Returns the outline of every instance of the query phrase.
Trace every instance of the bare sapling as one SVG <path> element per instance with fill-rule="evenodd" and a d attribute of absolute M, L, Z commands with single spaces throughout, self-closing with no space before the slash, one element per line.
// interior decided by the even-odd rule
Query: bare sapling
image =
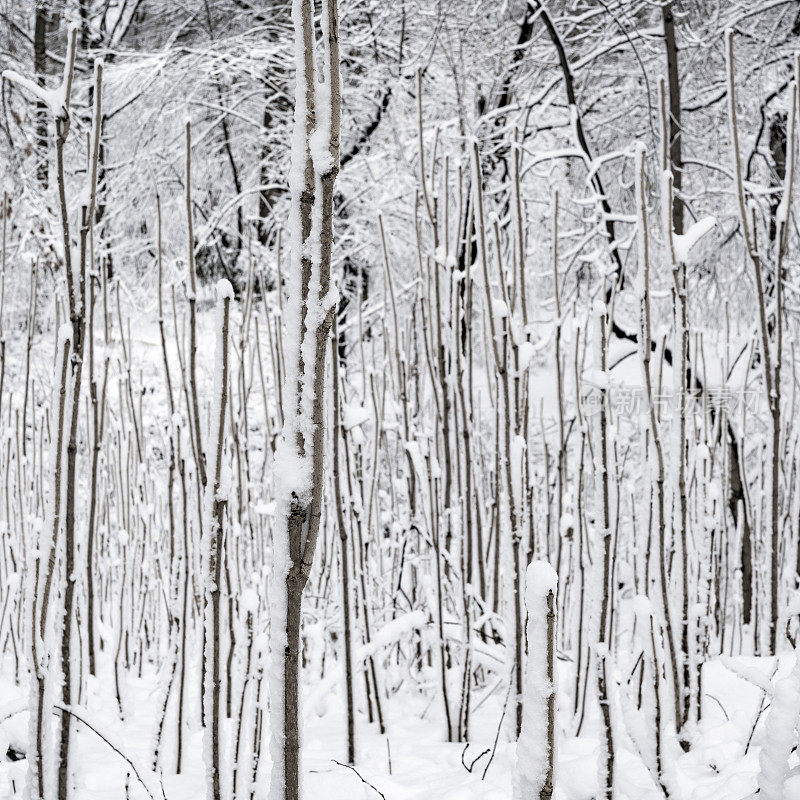
<path fill-rule="evenodd" d="M 763 256 L 756 240 L 757 236 L 755 214 L 748 201 L 742 170 L 739 140 L 739 127 L 735 85 L 733 31 L 729 29 L 725 34 L 725 44 L 728 104 L 734 172 L 740 224 L 746 253 L 752 266 L 756 292 L 760 336 L 759 348 L 771 425 L 771 434 L 765 459 L 770 468 L 766 493 L 768 498 L 769 556 L 769 598 L 768 651 L 775 655 L 779 621 L 781 512 L 780 508 L 781 422 L 781 374 L 783 322 L 783 263 L 790 227 L 789 221 L 794 173 L 797 102 L 794 88 L 792 93 L 790 119 L 787 135 L 787 165 L 781 201 L 778 208 L 775 245 L 776 265 L 774 312 L 771 308 L 773 299 L 768 296 L 765 286 Z M 769 317 L 774 313 L 774 324 Z"/>
<path fill-rule="evenodd" d="M 672 522 L 672 546 L 670 565 L 677 543 L 680 547 L 680 585 L 681 595 L 680 642 L 676 643 L 679 660 L 679 676 L 680 720 L 677 729 L 681 746 L 687 751 L 690 743 L 682 731 L 690 719 L 692 674 L 696 656 L 690 637 L 690 599 L 695 591 L 692 579 L 694 553 L 690 545 L 687 468 L 689 437 L 687 430 L 690 382 L 690 342 L 688 260 L 691 250 L 715 227 L 716 219 L 706 216 L 696 221 L 684 235 L 675 233 L 673 216 L 674 200 L 672 171 L 664 168 L 661 180 L 661 205 L 667 262 L 671 267 L 673 286 L 673 392 L 675 404 L 672 422 L 672 472 L 671 476 Z"/>
<path fill-rule="evenodd" d="M 315 76 L 315 50 L 314 11 L 311 0 L 294 0 L 296 92 L 291 188 L 292 265 L 287 275 L 283 317 L 285 373 L 283 392 L 283 431 L 275 458 L 276 512 L 273 534 L 273 582 L 271 588 L 271 748 L 273 764 L 270 792 L 271 800 L 297 800 L 300 796 L 300 765 L 299 688 L 301 607 L 303 590 L 310 575 L 320 527 L 324 474 L 324 399 L 326 380 L 326 350 L 338 294 L 331 280 L 333 188 L 339 165 L 340 91 L 338 33 L 338 10 L 336 0 L 325 0 L 321 17 L 322 74 L 319 82 Z"/>
<path fill-rule="evenodd" d="M 67 460 L 64 557 L 64 599 L 61 646 L 62 688 L 62 703 L 69 708 L 76 700 L 74 680 L 80 685 L 82 676 L 74 674 L 83 664 L 73 655 L 77 649 L 73 642 L 75 606 L 76 558 L 76 521 L 78 434 L 82 377 L 84 361 L 86 320 L 86 277 L 90 252 L 89 243 L 91 229 L 94 221 L 101 111 L 102 62 L 96 62 L 94 73 L 94 88 L 93 127 L 90 154 L 90 162 L 87 166 L 88 183 L 84 201 L 81 206 L 81 225 L 79 233 L 79 254 L 78 275 L 72 275 L 71 259 L 65 256 L 70 247 L 64 188 L 63 148 L 66 132 L 62 134 L 57 124 L 57 178 L 63 213 L 64 242 L 66 275 L 69 285 L 68 298 L 73 336 L 71 360 L 71 390 L 69 436 L 67 447 Z M 69 760 L 73 717 L 62 711 L 58 760 L 58 800 L 65 800 L 70 792 Z"/>
<path fill-rule="evenodd" d="M 198 478 L 198 492 L 200 493 L 207 483 L 205 453 L 202 441 L 201 423 L 198 397 L 196 359 L 197 355 L 197 281 L 195 261 L 194 214 L 191 186 L 192 163 L 191 158 L 191 122 L 187 120 L 185 126 L 186 151 L 185 182 L 185 195 L 187 219 L 187 244 L 189 284 L 186 290 L 189 307 L 189 331 L 188 376 L 187 382 L 191 400 L 190 415 L 193 431 L 193 443 L 195 460 L 197 467 L 196 474 Z"/>
<path fill-rule="evenodd" d="M 609 668 L 610 620 L 612 601 L 612 538 L 609 466 L 607 360 L 608 354 L 608 332 L 610 328 L 609 305 L 597 299 L 594 308 L 597 328 L 595 346 L 595 359 L 599 374 L 598 427 L 598 436 L 594 454 L 594 473 L 596 485 L 596 518 L 602 542 L 602 559 L 597 568 L 600 575 L 600 609 L 598 639 L 596 647 L 597 692 L 603 726 L 599 773 L 601 781 L 601 789 L 606 800 L 613 800 L 615 781 L 615 744 L 612 716 Z"/>
<path fill-rule="evenodd" d="M 348 530 L 345 522 L 340 474 L 340 442 L 344 437 L 341 410 L 337 314 L 334 314 L 332 326 L 332 344 L 331 348 L 333 395 L 333 465 L 334 499 L 336 506 L 336 517 L 340 547 L 340 559 L 343 627 L 342 632 L 342 646 L 344 659 L 344 681 L 346 701 L 347 725 L 347 764 L 355 764 L 355 717 L 353 687 L 353 675 L 350 573 L 348 547 Z"/>
<path fill-rule="evenodd" d="M 72 333 L 70 323 L 64 323 L 59 330 L 57 352 L 59 375 L 57 402 L 53 403 L 55 426 L 50 439 L 49 490 L 46 513 L 36 550 L 32 549 L 26 585 L 26 607 L 29 614 L 31 670 L 29 728 L 27 758 L 28 762 L 28 786 L 32 800 L 44 800 L 52 794 L 53 787 L 47 785 L 46 777 L 48 770 L 44 762 L 49 742 L 49 721 L 53 703 L 52 652 L 52 636 L 50 632 L 52 617 L 50 597 L 56 562 L 56 544 L 62 527 L 65 474 L 65 443 L 67 432 L 67 408 L 69 388 L 69 361 Z"/>
<path fill-rule="evenodd" d="M 659 598 L 666 633 L 667 649 L 670 659 L 670 678 L 673 689 L 675 730 L 679 730 L 681 723 L 681 708 L 678 669 L 672 623 L 672 613 L 666 559 L 665 472 L 663 448 L 659 423 L 657 417 L 651 370 L 651 351 L 652 331 L 650 297 L 650 255 L 647 208 L 645 193 L 645 174 L 646 152 L 641 144 L 636 150 L 636 198 L 638 219 L 637 240 L 639 261 L 636 281 L 640 307 L 639 355 L 641 364 L 646 407 L 646 420 L 650 436 L 651 450 L 655 455 L 655 466 L 650 470 L 655 487 L 656 560 L 658 568 Z"/>
<path fill-rule="evenodd" d="M 222 755 L 221 734 L 222 730 L 221 707 L 221 591 L 226 519 L 230 489 L 230 476 L 225 453 L 225 437 L 230 368 L 229 353 L 230 308 L 233 298 L 233 289 L 229 281 L 223 279 L 217 283 L 217 329 L 211 435 L 209 439 L 209 453 L 211 457 L 211 480 L 206 489 L 203 559 L 204 569 L 204 611 L 205 631 L 204 716 L 206 723 L 204 738 L 204 749 L 208 778 L 206 795 L 209 800 L 220 800 L 222 793 L 221 759 Z"/>
<path fill-rule="evenodd" d="M 39 614 L 35 611 L 31 639 L 41 638 L 38 647 L 45 652 L 35 655 L 33 663 L 36 674 L 37 714 L 31 714 L 33 733 L 32 742 L 31 789 L 42 797 L 44 791 L 44 728 L 48 723 L 48 710 L 45 703 L 46 681 L 52 675 L 42 660 L 51 658 L 47 635 L 50 593 L 57 570 L 57 549 L 60 532 L 62 490 L 64 495 L 64 558 L 63 629 L 60 654 L 63 673 L 61 680 L 62 702 L 68 705 L 72 702 L 71 655 L 72 616 L 74 609 L 74 580 L 75 475 L 77 452 L 77 422 L 79 413 L 85 308 L 86 249 L 89 223 L 85 216 L 89 206 L 93 209 L 92 191 L 96 170 L 90 179 L 87 207 L 82 208 L 84 228 L 81 233 L 81 253 L 77 276 L 74 272 L 64 164 L 64 149 L 71 127 L 70 104 L 76 52 L 76 30 L 73 26 L 69 32 L 62 82 L 58 88 L 50 91 L 12 71 L 3 72 L 3 77 L 29 91 L 47 106 L 54 120 L 58 202 L 60 214 L 64 268 L 69 309 L 70 331 L 59 331 L 57 359 L 64 343 L 70 344 L 70 374 L 62 379 L 59 407 L 59 431 L 67 434 L 66 464 L 62 475 L 63 442 L 57 437 L 51 465 L 58 487 L 58 499 L 52 499 L 53 515 L 52 530 L 44 532 L 46 537 L 52 537 L 45 549 L 48 556 L 34 566 L 39 577 L 44 579 L 43 594 L 37 600 L 41 604 Z M 68 762 L 71 719 L 62 712 L 58 752 L 58 776 L 57 797 L 65 800 L 69 790 Z M 101 80 L 101 67 L 95 70 L 97 87 Z"/>

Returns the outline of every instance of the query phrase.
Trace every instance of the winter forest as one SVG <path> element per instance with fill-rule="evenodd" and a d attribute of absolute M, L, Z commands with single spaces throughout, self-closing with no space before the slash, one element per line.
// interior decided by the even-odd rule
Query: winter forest
<path fill-rule="evenodd" d="M 83 800 L 800 800 L 800 435 L 800 2 L 784 0 L 0 0 L 0 799 Z"/>

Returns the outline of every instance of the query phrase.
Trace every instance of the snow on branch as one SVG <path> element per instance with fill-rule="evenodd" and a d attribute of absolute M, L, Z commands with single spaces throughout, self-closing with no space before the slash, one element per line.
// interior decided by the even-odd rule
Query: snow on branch
<path fill-rule="evenodd" d="M 47 88 L 13 70 L 5 70 L 1 73 L 3 78 L 27 91 L 46 106 L 54 118 L 67 117 L 69 113 L 69 102 L 76 51 L 77 26 L 71 25 L 68 32 L 68 56 L 65 62 L 63 76 L 60 84 L 51 90 Z"/>

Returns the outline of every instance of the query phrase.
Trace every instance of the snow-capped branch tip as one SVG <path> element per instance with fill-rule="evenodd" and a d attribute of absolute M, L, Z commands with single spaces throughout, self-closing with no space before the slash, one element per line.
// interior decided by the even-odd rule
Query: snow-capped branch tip
<path fill-rule="evenodd" d="M 650 599 L 644 595 L 638 595 L 634 598 L 633 605 L 634 613 L 639 620 L 648 621 L 653 615 L 653 608 Z"/>
<path fill-rule="evenodd" d="M 551 592 L 555 593 L 557 589 L 558 577 L 556 572 L 549 562 L 542 560 L 534 560 L 527 567 L 525 582 L 525 592 L 526 604 L 529 608 L 533 608 L 538 599 L 545 598 Z"/>
<path fill-rule="evenodd" d="M 699 219 L 698 221 L 691 225 L 685 234 L 677 234 L 672 231 L 672 238 L 675 257 L 677 263 L 685 263 L 687 262 L 691 252 L 700 241 L 716 227 L 717 221 L 715 217 L 708 215 Z"/>
<path fill-rule="evenodd" d="M 637 242 L 638 269 L 635 280 L 636 295 L 640 298 L 644 297 L 647 287 L 647 277 L 649 252 L 647 225 L 647 211 L 645 193 L 645 181 L 646 147 L 642 141 L 636 141 L 634 148 L 634 169 L 635 199 L 638 229 L 636 238 Z"/>
<path fill-rule="evenodd" d="M 228 279 L 222 278 L 215 285 L 217 301 L 222 303 L 225 299 L 232 300 L 234 297 L 234 291 L 232 285 Z"/>
<path fill-rule="evenodd" d="M 71 322 L 65 322 L 59 326 L 57 334 L 59 349 L 63 348 L 68 343 L 72 341 L 73 335 L 73 328 Z"/>

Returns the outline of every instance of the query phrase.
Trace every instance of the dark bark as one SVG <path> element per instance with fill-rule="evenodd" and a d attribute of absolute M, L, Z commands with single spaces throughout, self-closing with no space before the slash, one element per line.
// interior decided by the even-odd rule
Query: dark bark
<path fill-rule="evenodd" d="M 52 20 L 47 4 L 44 0 L 37 0 L 35 7 L 33 50 L 33 67 L 37 82 L 40 86 L 45 86 L 45 77 L 48 71 L 48 62 L 46 48 L 48 32 L 52 25 Z M 42 189 L 48 189 L 48 111 L 46 106 L 42 101 L 37 101 L 36 106 L 35 144 L 36 148 L 36 173 L 37 179 Z"/>
<path fill-rule="evenodd" d="M 331 347 L 333 394 L 333 466 L 334 494 L 336 506 L 336 516 L 340 545 L 342 589 L 343 638 L 345 685 L 347 720 L 347 763 L 353 765 L 355 761 L 354 709 L 351 626 L 350 611 L 350 593 L 348 555 L 348 536 L 344 518 L 340 476 L 339 439 L 344 433 L 342 426 L 339 392 L 339 353 L 336 343 L 338 339 L 336 327 L 338 323 L 334 314 L 333 327 L 333 346 Z"/>
<path fill-rule="evenodd" d="M 684 231 L 684 211 L 683 202 L 681 198 L 683 168 L 681 138 L 681 104 L 678 49 L 675 34 L 675 22 L 671 1 L 661 6 L 667 65 L 667 77 L 669 108 L 668 133 L 669 139 L 669 157 L 674 189 L 673 206 L 673 224 L 675 232 L 681 235 Z"/>
<path fill-rule="evenodd" d="M 301 545 L 304 525 L 307 517 L 306 509 L 295 499 L 292 504 L 288 525 L 291 566 L 286 581 L 288 598 L 287 609 L 286 632 L 287 637 L 284 658 L 284 672 L 285 676 L 284 693 L 284 797 L 288 800 L 297 800 L 299 796 L 299 685 L 301 608 L 302 594 L 307 578 L 303 573 L 302 564 Z"/>

